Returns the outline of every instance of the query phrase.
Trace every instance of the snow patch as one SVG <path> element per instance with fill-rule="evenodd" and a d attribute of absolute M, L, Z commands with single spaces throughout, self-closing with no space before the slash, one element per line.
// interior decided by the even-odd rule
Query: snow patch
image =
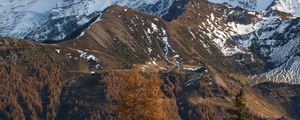
<path fill-rule="evenodd" d="M 91 60 L 95 62 L 96 62 L 95 68 L 97 69 L 101 68 L 100 61 L 98 58 L 91 54 L 89 54 L 86 52 L 79 50 L 76 51 L 80 54 L 80 57 L 88 61 Z"/>
<path fill-rule="evenodd" d="M 60 49 L 55 49 L 55 50 L 59 55 L 61 51 Z"/>
<path fill-rule="evenodd" d="M 152 23 L 151 22 L 151 26 L 154 32 L 158 32 L 159 30 L 156 24 Z"/>
<path fill-rule="evenodd" d="M 228 26 L 232 28 L 230 29 L 234 31 L 234 32 L 230 34 L 233 35 L 243 35 L 248 34 L 255 31 L 256 30 L 256 26 L 252 24 L 245 25 L 243 24 L 236 24 L 235 22 L 232 22 L 228 23 Z"/>
<path fill-rule="evenodd" d="M 226 40 L 219 39 L 217 38 L 218 39 L 213 39 L 213 41 L 224 55 L 227 56 L 231 56 L 238 53 L 246 53 L 241 49 L 237 47 L 239 46 L 235 46 L 232 48 L 233 47 L 228 47 L 226 44 Z"/>

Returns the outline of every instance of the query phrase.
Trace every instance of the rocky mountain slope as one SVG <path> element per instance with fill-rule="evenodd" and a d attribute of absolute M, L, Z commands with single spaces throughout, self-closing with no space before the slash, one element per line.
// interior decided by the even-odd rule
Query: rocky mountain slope
<path fill-rule="evenodd" d="M 232 25 L 241 33 L 231 34 L 235 42 L 241 46 L 249 49 L 265 61 L 265 67 L 264 69 L 265 73 L 257 77 L 257 81 L 261 81 L 261 79 L 267 79 L 274 82 L 284 82 L 294 84 L 298 84 L 299 82 L 298 47 L 298 22 L 297 12 L 298 7 L 295 7 L 300 3 L 297 1 L 241 1 L 217 1 L 212 0 L 211 2 L 220 3 L 228 2 L 229 5 L 236 6 L 249 10 L 253 10 L 254 17 L 255 21 L 234 23 Z M 243 18 L 248 18 L 248 17 L 238 13 L 231 13 Z M 256 10 L 260 13 L 255 13 Z M 246 30 L 246 32 L 242 31 Z"/>
<path fill-rule="evenodd" d="M 19 3 L 15 1 L 7 1 L 1 3 L 3 13 L 1 19 L 1 29 L 0 33 L 4 36 L 32 39 L 40 41 L 55 42 L 56 40 L 71 39 L 76 38 L 83 35 L 85 30 L 90 28 L 91 25 L 102 19 L 102 13 L 109 5 L 116 4 L 137 9 L 144 12 L 159 16 L 165 20 L 170 21 L 166 27 L 173 28 L 181 27 L 182 31 L 166 31 L 173 34 L 179 34 L 174 38 L 182 40 L 187 38 L 181 38 L 183 32 L 188 32 L 193 37 L 181 44 L 185 44 L 200 40 L 200 44 L 211 54 L 211 46 L 215 47 L 225 56 L 230 57 L 234 60 L 229 60 L 230 63 L 239 62 L 245 66 L 260 61 L 265 64 L 263 69 L 247 70 L 250 75 L 257 75 L 255 82 L 259 82 L 267 80 L 277 82 L 285 82 L 295 84 L 299 82 L 299 75 L 297 51 L 298 45 L 297 39 L 298 1 L 294 0 L 290 1 L 272 0 L 267 1 L 255 0 L 238 1 L 214 0 L 205 1 L 201 0 L 199 4 L 184 6 L 188 1 L 184 0 L 174 1 L 161 1 L 157 0 L 149 1 L 62 1 L 53 1 L 49 3 L 36 0 Z M 170 36 L 166 33 L 162 33 L 166 28 L 158 29 L 152 31 L 161 34 L 160 39 L 164 39 L 163 41 L 168 41 L 166 38 Z M 173 49 L 171 51 L 173 56 L 177 56 L 176 49 L 183 49 L 181 48 L 173 48 L 166 42 L 165 49 L 168 55 L 171 54 L 168 49 Z M 144 33 L 137 34 L 144 34 L 141 39 L 149 39 L 147 34 L 153 34 L 146 29 Z M 175 18 L 185 11 L 181 19 L 188 18 L 185 20 L 179 20 Z M 191 51 L 186 51 L 181 54 L 191 54 Z M 205 7 L 205 11 L 201 11 L 200 7 Z M 135 22 L 134 18 L 129 22 Z M 183 60 L 186 56 L 180 56 Z M 150 25 L 156 27 L 154 23 Z M 149 51 L 151 47 L 147 45 Z M 47 7 L 43 7 L 47 3 Z M 184 8 L 188 8 L 186 12 Z M 34 21 L 30 20 L 34 17 Z M 145 24 L 143 21 L 139 23 Z M 181 22 L 185 24 L 177 24 Z M 138 26 L 143 28 L 146 26 Z M 131 28 L 131 26 L 125 26 Z"/>
<path fill-rule="evenodd" d="M 114 61 L 116 58 L 106 61 L 100 51 L 90 48 L 86 53 L 79 50 L 72 45 L 77 44 L 82 44 L 76 42 L 69 44 L 57 44 L 53 45 L 45 44 L 39 44 L 26 41 L 1 38 L 1 53 L 0 72 L 0 78 L 1 100 L 0 111 L 1 119 L 89 119 L 114 119 L 119 118 L 119 103 L 113 100 L 119 100 L 111 96 L 127 85 L 121 80 L 127 80 L 121 76 L 125 75 L 133 76 L 132 69 L 113 69 L 108 66 L 114 65 L 125 65 L 123 66 L 114 66 L 127 68 L 127 65 Z M 161 108 L 157 108 L 164 118 L 172 120 L 177 119 L 228 119 L 236 115 L 229 111 L 236 110 L 236 98 L 241 87 L 239 79 L 232 78 L 212 67 L 201 70 L 198 65 L 186 64 L 179 68 L 172 70 L 174 66 L 157 62 L 158 66 L 153 63 L 149 64 L 136 64 L 143 74 L 149 74 L 150 71 L 157 71 L 160 78 L 160 89 L 158 98 L 163 104 L 159 103 Z M 269 83 L 255 85 L 251 87 L 247 85 L 242 88 L 246 95 L 243 95 L 247 114 L 253 119 L 298 118 L 298 108 L 293 106 L 299 104 L 298 97 L 300 95 L 299 86 Z M 126 60 L 122 59 L 123 63 L 138 63 L 138 59 Z M 152 85 L 147 82 L 146 86 Z M 150 107 L 143 107 L 144 110 Z M 94 40 L 87 42 L 93 43 Z"/>
<path fill-rule="evenodd" d="M 162 18 L 154 12 L 147 14 L 130 8 L 113 5 L 106 9 L 101 16 L 101 20 L 97 20 L 85 29 L 75 30 L 70 37 L 75 39 L 55 43 L 48 41 L 41 43 L 10 38 L 0 38 L 0 89 L 1 94 L 0 117 L 4 119 L 117 119 L 124 113 L 132 114 L 122 108 L 123 90 L 129 90 L 126 94 L 143 93 L 143 89 L 157 91 L 150 96 L 155 96 L 154 106 L 161 104 L 153 114 L 162 113 L 157 115 L 165 119 L 227 119 L 236 117 L 239 110 L 252 119 L 299 119 L 298 99 L 300 94 L 299 85 L 278 84 L 265 81 L 293 83 L 298 83 L 299 68 L 298 61 L 298 18 L 279 12 L 272 12 L 275 16 L 265 13 L 231 7 L 223 4 L 216 4 L 202 0 L 190 0 L 189 2 L 183 1 L 178 1 L 166 9 L 170 9 Z M 145 82 L 149 79 L 161 81 L 151 87 L 140 88 L 138 92 L 130 92 L 135 84 L 146 86 L 152 82 Z M 137 76 L 138 83 L 130 84 L 121 80 L 130 80 L 128 76 Z M 153 98 L 147 99 L 152 103 Z M 77 37 L 78 33 L 84 33 Z M 152 72 L 156 77 L 152 78 Z M 239 99 L 244 103 L 238 103 Z M 137 70 L 141 72 L 131 72 Z"/>
<path fill-rule="evenodd" d="M 247 10 L 263 12 L 267 12 L 278 11 L 287 13 L 293 15 L 291 16 L 299 17 L 300 13 L 300 8 L 299 10 L 300 2 L 300 1 L 296 0 L 207 0 L 213 3 L 217 3 L 221 4 L 226 3 L 232 6 L 233 7 L 240 7 Z"/>
<path fill-rule="evenodd" d="M 78 30 L 82 30 L 88 26 L 93 22 L 99 19 L 99 17 L 104 10 L 111 5 L 116 4 L 129 7 L 138 9 L 147 13 L 162 16 L 167 14 L 168 10 L 174 2 L 173 0 L 111 0 L 107 1 L 99 0 L 89 0 L 85 1 L 77 0 L 63 0 L 65 1 L 57 0 L 27 0 L 20 2 L 17 0 L 6 0 L 0 3 L 0 12 L 1 10 L 0 23 L 1 28 L 0 35 L 5 36 L 21 38 L 32 39 L 37 41 L 46 40 L 62 40 L 68 38 L 70 35 Z"/>

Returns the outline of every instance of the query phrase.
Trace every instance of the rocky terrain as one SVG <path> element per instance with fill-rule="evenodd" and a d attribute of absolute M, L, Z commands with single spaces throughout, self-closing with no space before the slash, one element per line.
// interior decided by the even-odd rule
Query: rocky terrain
<path fill-rule="evenodd" d="M 213 1 L 199 0 L 183 1 L 175 1 L 168 8 L 168 12 L 162 15 L 155 12 L 145 12 L 147 7 L 142 7 L 137 9 L 113 5 L 101 12 L 101 20 L 96 20 L 97 16 L 84 27 L 70 32 L 69 36 L 63 41 L 57 41 L 49 39 L 39 39 L 45 41 L 37 43 L 33 41 L 4 37 L 0 38 L 0 119 L 7 119 L 102 119 L 168 119 L 172 120 L 181 119 L 185 120 L 204 119 L 300 119 L 299 102 L 300 91 L 299 82 L 298 47 L 298 19 L 295 13 L 286 14 L 279 10 L 271 9 L 264 13 L 248 8 L 233 7 L 227 4 L 217 4 Z M 55 33 L 47 35 L 58 35 Z"/>
<path fill-rule="evenodd" d="M 126 76 L 136 77 L 144 85 L 153 87 L 147 89 L 153 90 L 156 85 L 156 90 L 160 90 L 155 95 L 155 100 L 161 100 L 156 104 L 162 108 L 156 108 L 162 119 L 224 119 L 235 118 L 236 114 L 229 111 L 236 110 L 236 98 L 240 90 L 244 90 L 243 101 L 246 107 L 244 109 L 251 119 L 262 119 L 299 118 L 297 105 L 299 104 L 299 87 L 295 85 L 264 83 L 251 86 L 242 83 L 237 79 L 227 76 L 220 71 L 211 67 L 202 69 L 194 65 L 184 65 L 180 68 L 173 70 L 172 65 L 166 65 L 165 68 L 158 68 L 157 66 L 149 64 L 140 64 L 140 69 L 142 73 L 130 72 L 137 70 L 124 69 L 128 67 L 125 63 L 123 69 L 114 69 L 104 66 L 114 66 L 105 63 L 104 58 L 100 64 L 96 60 L 90 59 L 77 50 L 68 45 L 60 44 L 51 45 L 45 44 L 40 44 L 24 41 L 2 38 L 1 43 L 1 70 L 0 74 L 1 78 L 1 113 L 0 115 L 2 119 L 113 119 L 120 118 L 120 114 L 119 101 L 123 98 L 115 97 L 119 94 L 124 95 L 118 92 L 124 86 L 129 86 L 122 80 L 128 80 Z M 140 78 L 149 73 L 159 77 L 153 80 L 159 80 L 159 84 L 153 84 L 152 80 L 148 83 L 144 80 Z M 85 54 L 89 57 L 92 53 L 98 56 L 97 51 Z M 151 107 L 146 107 L 142 105 L 143 110 L 151 109 Z M 136 113 L 128 113 L 125 111 L 125 116 Z M 148 91 L 144 95 L 149 96 Z M 69 54 L 69 56 L 60 54 Z M 113 64 L 114 60 L 109 62 Z M 140 99 L 144 100 L 145 96 Z"/>

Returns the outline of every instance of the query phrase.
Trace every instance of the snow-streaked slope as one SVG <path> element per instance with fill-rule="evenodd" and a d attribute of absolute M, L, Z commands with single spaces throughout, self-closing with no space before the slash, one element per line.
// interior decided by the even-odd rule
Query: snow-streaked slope
<path fill-rule="evenodd" d="M 167 13 L 168 9 L 175 0 L 84 0 L 86 1 L 78 0 L 15 0 L 4 0 L 0 2 L 0 36 L 4 36 L 20 38 L 25 38 L 39 40 L 60 40 L 71 34 L 79 28 L 101 14 L 101 12 L 111 5 L 116 4 L 132 8 L 136 8 L 144 12 L 152 14 L 161 16 Z"/>
<path fill-rule="evenodd" d="M 21 0 L 23 1 L 17 0 L 4 0 L 0 2 L 0 35 L 3 36 L 7 36 L 24 37 L 30 30 L 35 29 L 40 25 L 46 22 L 48 18 L 47 14 L 51 8 L 55 7 L 56 0 Z"/>
<path fill-rule="evenodd" d="M 276 10 L 283 12 L 289 13 L 293 15 L 294 16 L 299 17 L 300 15 L 300 0 L 208 0 L 209 2 L 223 4 L 223 3 L 227 3 L 234 7 L 238 7 L 237 6 L 248 10 L 257 11 Z"/>
<path fill-rule="evenodd" d="M 278 67 L 270 71 L 265 74 L 264 74 L 266 78 L 270 81 L 280 83 L 300 84 L 300 57 L 299 56 L 293 57 L 286 61 L 285 63 Z"/>
<path fill-rule="evenodd" d="M 300 0 L 277 0 L 275 1 L 276 5 L 275 5 L 271 8 L 274 9 L 284 12 L 290 13 L 294 15 L 295 16 L 299 17 L 300 15 Z"/>
<path fill-rule="evenodd" d="M 299 31 L 300 23 L 299 25 L 300 18 L 286 20 L 285 21 L 275 20 L 271 23 L 262 28 L 257 32 L 260 37 L 257 42 L 255 42 L 253 46 L 257 46 L 257 47 L 264 51 L 257 50 L 266 55 L 267 61 L 270 67 L 266 74 L 267 78 L 271 81 L 278 82 L 283 82 L 295 84 L 300 84 L 300 76 L 299 78 L 300 72 L 299 60 L 300 50 L 300 40 Z"/>
<path fill-rule="evenodd" d="M 223 3 L 227 3 L 233 6 L 233 7 L 237 7 L 237 6 L 241 7 L 245 9 L 257 11 L 263 11 L 267 9 L 272 3 L 275 0 L 207 0 L 213 3 L 217 3 L 221 4 Z"/>
<path fill-rule="evenodd" d="M 242 33 L 237 32 L 231 35 L 240 37 L 234 37 L 236 42 L 240 45 L 244 47 L 252 49 L 252 51 L 261 56 L 265 59 L 266 64 L 265 69 L 265 74 L 263 74 L 264 78 L 270 81 L 277 82 L 282 82 L 294 84 L 300 84 L 300 66 L 299 62 L 300 54 L 300 40 L 299 42 L 300 37 L 299 33 L 300 23 L 300 18 L 292 18 L 285 20 L 280 19 L 282 18 L 276 17 L 266 17 L 254 24 L 243 25 L 230 25 L 237 28 L 232 29 L 241 31 L 250 30 L 250 32 L 240 32 Z"/>
<path fill-rule="evenodd" d="M 259 56 L 265 61 L 265 65 L 264 74 L 260 75 L 259 74 L 259 78 L 263 76 L 263 79 L 268 81 L 289 83 L 294 84 L 300 84 L 300 40 L 299 42 L 300 37 L 299 33 L 300 29 L 300 18 L 295 17 L 291 17 L 287 19 L 283 19 L 279 16 L 264 16 L 264 13 L 260 12 L 255 12 L 251 18 L 256 20 L 249 22 L 239 22 L 243 17 L 239 16 L 245 16 L 245 14 L 234 14 L 238 11 L 232 11 L 226 16 L 230 18 L 230 14 L 237 16 L 238 19 L 233 18 L 233 20 L 227 23 L 228 31 L 224 31 L 227 35 L 231 36 L 227 41 L 232 37 L 233 41 L 239 45 L 238 47 L 242 47 L 249 50 Z M 293 3 L 287 6 L 291 9 L 295 8 L 297 1 L 291 0 L 289 2 L 275 3 L 273 7 L 277 5 L 286 5 L 289 3 Z M 242 13 L 246 13 L 250 14 L 252 13 L 246 10 L 241 10 Z M 218 2 L 222 3 L 227 0 L 217 0 L 213 2 Z M 230 47 L 225 46 L 226 49 Z M 234 6 L 234 3 L 230 3 Z M 237 3 L 236 6 L 240 6 Z M 255 9 L 259 11 L 259 9 Z"/>

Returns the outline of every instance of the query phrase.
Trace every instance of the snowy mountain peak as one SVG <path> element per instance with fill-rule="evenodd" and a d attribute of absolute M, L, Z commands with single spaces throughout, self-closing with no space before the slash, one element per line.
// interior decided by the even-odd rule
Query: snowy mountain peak
<path fill-rule="evenodd" d="M 234 7 L 238 7 L 237 6 L 248 10 L 255 11 L 260 11 L 273 10 L 277 10 L 283 12 L 289 13 L 293 15 L 294 16 L 299 17 L 300 15 L 300 0 L 208 0 L 209 2 L 223 4 L 223 3 L 227 3 Z"/>
<path fill-rule="evenodd" d="M 299 17 L 300 15 L 300 0 L 276 0 L 275 3 L 274 7 L 273 5 L 272 8 L 273 9 L 278 10 L 284 12 L 290 13 L 294 15 L 295 16 Z"/>
<path fill-rule="evenodd" d="M 148 13 L 161 16 L 167 13 L 168 9 L 172 4 L 175 0 L 84 0 L 86 1 L 78 0 L 23 0 L 21 3 L 20 0 L 5 0 L 0 3 L 0 36 L 2 36 L 40 40 L 61 40 L 65 38 L 72 33 L 100 15 L 103 10 L 110 6 L 114 4 L 118 4 L 119 5 L 137 9 Z M 72 26 L 72 29 L 69 27 Z"/>
<path fill-rule="evenodd" d="M 263 11 L 267 9 L 272 3 L 275 0 L 207 0 L 213 3 L 217 3 L 221 4 L 223 3 L 227 3 L 233 6 L 233 7 L 237 7 L 237 6 L 241 7 L 245 9 L 257 11 Z"/>

